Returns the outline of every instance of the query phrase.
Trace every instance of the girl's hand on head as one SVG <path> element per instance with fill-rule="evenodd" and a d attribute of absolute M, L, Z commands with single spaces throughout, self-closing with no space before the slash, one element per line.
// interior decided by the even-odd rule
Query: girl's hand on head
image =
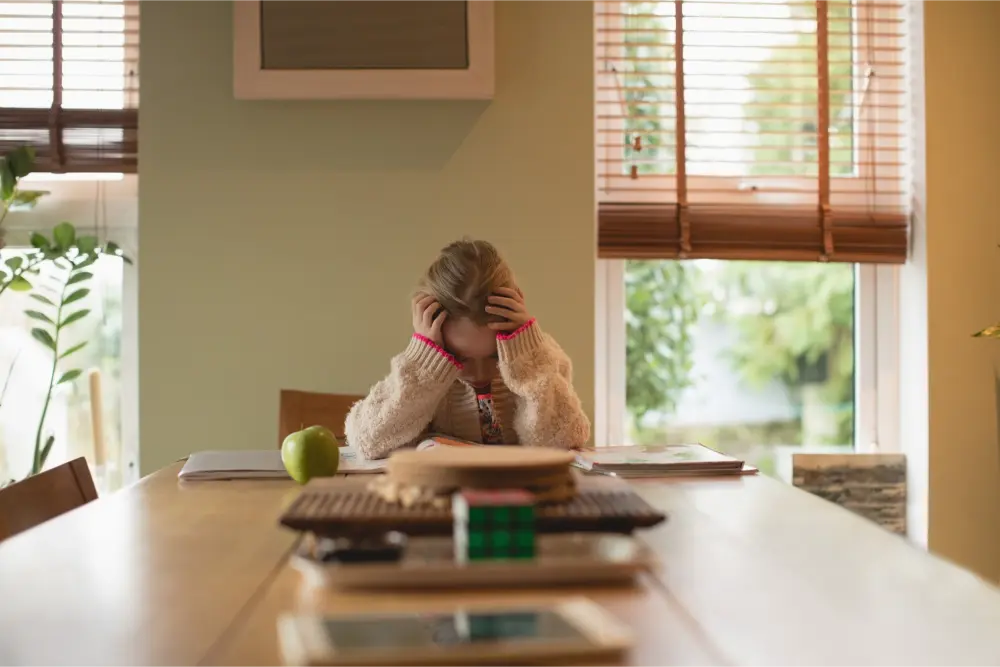
<path fill-rule="evenodd" d="M 442 326 L 447 317 L 447 313 L 432 296 L 420 294 L 414 297 L 412 301 L 412 320 L 414 332 L 432 341 L 439 346 L 443 346 Z"/>
<path fill-rule="evenodd" d="M 515 288 L 498 288 L 495 294 L 488 297 L 489 304 L 486 308 L 487 314 L 504 317 L 506 321 L 489 323 L 489 328 L 499 332 L 505 332 L 514 331 L 532 319 L 527 310 L 522 292 Z"/>

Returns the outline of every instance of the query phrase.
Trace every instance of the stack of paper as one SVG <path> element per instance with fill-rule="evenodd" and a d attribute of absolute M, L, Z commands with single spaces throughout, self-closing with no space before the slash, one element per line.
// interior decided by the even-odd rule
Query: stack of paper
<path fill-rule="evenodd" d="M 205 451 L 191 454 L 182 468 L 178 476 L 182 480 L 195 481 L 249 479 L 290 479 L 281 459 L 280 449 L 266 450 Z M 363 473 L 378 473 L 384 471 L 386 460 L 365 461 L 353 447 L 341 447 L 340 452 L 340 464 L 337 472 L 354 474 Z"/>
<path fill-rule="evenodd" d="M 577 456 L 576 465 L 586 471 L 601 474 L 611 474 L 621 477 L 657 477 L 673 475 L 730 475 L 756 471 L 752 468 L 745 467 L 743 461 L 720 453 L 699 444 L 680 444 L 678 445 L 608 447 L 582 452 Z"/>
<path fill-rule="evenodd" d="M 191 454 L 177 477 L 183 480 L 218 480 L 241 479 L 286 479 L 290 478 L 282 462 L 279 449 L 268 450 L 203 451 Z"/>

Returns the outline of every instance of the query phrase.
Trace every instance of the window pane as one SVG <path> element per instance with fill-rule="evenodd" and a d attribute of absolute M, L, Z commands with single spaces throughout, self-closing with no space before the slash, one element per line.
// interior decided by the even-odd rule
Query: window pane
<path fill-rule="evenodd" d="M 686 171 L 689 176 L 760 177 L 815 177 L 818 172 L 817 124 L 818 98 L 817 6 L 795 0 L 779 0 L 769 3 L 688 1 L 683 4 Z M 621 16 L 598 23 L 599 58 L 614 75 L 614 90 L 602 90 L 601 100 L 615 104 L 598 113 L 624 116 L 620 136 L 610 145 L 620 146 L 619 172 L 627 175 L 634 166 L 637 174 L 676 174 L 676 34 L 673 2 L 625 2 L 620 5 Z M 856 2 L 841 0 L 828 3 L 828 35 L 831 171 L 834 177 L 857 176 L 856 109 L 865 80 L 865 56 L 856 37 L 858 19 Z"/>
<path fill-rule="evenodd" d="M 95 459 L 95 442 L 91 406 L 91 375 L 96 372 L 103 404 L 103 448 L 107 465 L 94 471 L 99 491 L 115 490 L 121 484 L 122 456 L 121 435 L 121 350 L 123 265 L 117 258 L 103 258 L 88 269 L 95 276 L 84 284 L 91 292 L 65 309 L 63 316 L 87 308 L 91 313 L 63 330 L 59 343 L 60 353 L 86 341 L 86 346 L 59 362 L 56 378 L 69 369 L 80 369 L 84 373 L 76 380 L 57 386 L 48 410 L 43 436 L 52 433 L 56 439 L 47 463 L 48 468 L 84 455 L 93 466 Z M 0 480 L 23 479 L 30 469 L 36 433 L 52 368 L 52 353 L 31 336 L 31 328 L 40 325 L 24 313 L 28 310 L 48 313 L 53 310 L 32 298 L 30 294 L 6 290 L 0 299 L 0 389 L 10 379 L 0 407 Z M 51 284 L 55 271 L 51 269 L 34 278 L 36 294 L 52 296 L 42 285 Z M 17 249 L 5 248 L 0 256 L 5 261 L 18 254 Z"/>
<path fill-rule="evenodd" d="M 633 443 L 671 443 L 696 441 L 743 458 L 769 475 L 777 473 L 793 451 L 852 448 L 854 443 L 854 398 L 855 266 L 844 264 L 695 260 L 691 261 L 629 261 L 626 267 L 627 384 L 626 401 L 630 420 L 629 437 Z"/>

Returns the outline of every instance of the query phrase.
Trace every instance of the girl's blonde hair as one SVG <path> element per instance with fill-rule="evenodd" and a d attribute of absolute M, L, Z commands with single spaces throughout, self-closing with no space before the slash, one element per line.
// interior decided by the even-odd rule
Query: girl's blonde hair
<path fill-rule="evenodd" d="M 488 242 L 479 240 L 462 240 L 450 244 L 442 249 L 437 259 L 432 263 L 419 283 L 418 292 L 432 296 L 448 313 L 450 318 L 467 318 L 480 325 L 502 320 L 503 318 L 486 313 L 487 299 L 501 287 L 515 288 L 513 272 L 495 247 Z"/>

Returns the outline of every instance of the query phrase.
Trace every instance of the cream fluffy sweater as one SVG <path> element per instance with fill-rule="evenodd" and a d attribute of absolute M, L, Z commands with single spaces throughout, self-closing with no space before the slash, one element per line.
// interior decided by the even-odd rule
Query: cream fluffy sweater
<path fill-rule="evenodd" d="M 482 442 L 476 390 L 456 377 L 462 366 L 451 355 L 428 339 L 415 334 L 404 351 L 392 359 L 390 374 L 373 387 L 367 397 L 353 406 L 346 420 L 346 440 L 368 459 L 384 458 L 398 448 L 416 445 L 429 431 L 469 441 Z M 492 382 L 493 398 L 505 443 L 570 449 L 585 445 L 589 437 L 590 425 L 572 385 L 572 368 L 570 360 L 557 343 L 533 321 L 512 334 L 498 334 L 499 377 Z"/>

